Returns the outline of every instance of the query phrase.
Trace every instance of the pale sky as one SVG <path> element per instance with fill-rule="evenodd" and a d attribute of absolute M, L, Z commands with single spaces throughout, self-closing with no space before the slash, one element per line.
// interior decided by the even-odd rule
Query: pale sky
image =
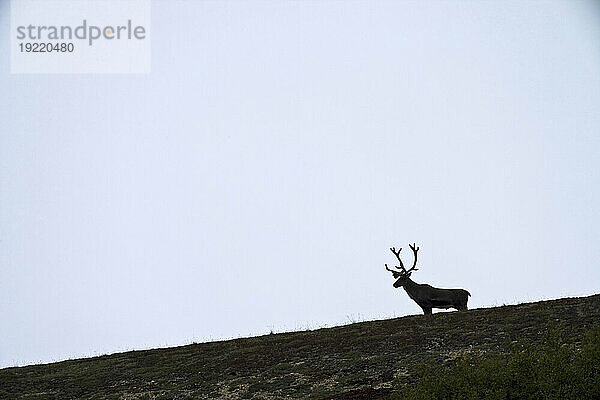
<path fill-rule="evenodd" d="M 407 244 L 414 241 L 422 247 L 415 282 L 469 289 L 471 308 L 598 293 L 600 283 L 600 6 L 591 2 L 247 2 L 153 1 L 152 6 L 152 72 L 148 75 L 11 75 L 9 57 L 9 3 L 0 2 L 0 366 L 24 365 L 122 351 L 318 327 L 421 313 L 382 265 L 395 262 L 389 246 L 403 247 L 405 265 L 413 262 Z"/>

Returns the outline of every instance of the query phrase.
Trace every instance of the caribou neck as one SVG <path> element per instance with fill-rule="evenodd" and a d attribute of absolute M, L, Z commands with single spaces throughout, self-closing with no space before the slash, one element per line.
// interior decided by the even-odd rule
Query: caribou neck
<path fill-rule="evenodd" d="M 421 285 L 417 283 L 416 283 L 409 278 L 407 278 L 406 281 L 403 286 L 404 289 L 409 296 L 410 297 L 414 299 L 413 295 L 416 295 L 419 290 Z"/>

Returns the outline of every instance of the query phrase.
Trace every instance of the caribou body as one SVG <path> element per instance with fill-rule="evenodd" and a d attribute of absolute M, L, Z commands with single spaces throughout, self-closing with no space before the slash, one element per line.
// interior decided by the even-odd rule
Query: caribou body
<path fill-rule="evenodd" d="M 467 310 L 467 304 L 470 293 L 463 289 L 448 289 L 436 288 L 426 284 L 418 284 L 410 279 L 412 272 L 418 270 L 415 268 L 417 263 L 417 253 L 419 248 L 414 244 L 409 246 L 414 254 L 414 262 L 412 268 L 406 270 L 400 258 L 400 254 L 401 248 L 396 251 L 395 247 L 390 248 L 396 257 L 400 266 L 395 269 L 391 269 L 385 264 L 386 269 L 392 273 L 393 277 L 397 279 L 393 285 L 396 288 L 403 287 L 409 297 L 419 305 L 423 310 L 424 314 L 432 314 L 432 308 L 439 308 L 444 309 L 453 308 L 460 310 Z"/>

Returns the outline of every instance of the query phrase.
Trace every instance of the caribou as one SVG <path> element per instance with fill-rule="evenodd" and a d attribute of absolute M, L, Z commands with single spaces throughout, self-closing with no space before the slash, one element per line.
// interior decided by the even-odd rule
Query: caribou
<path fill-rule="evenodd" d="M 467 310 L 468 297 L 472 295 L 466 290 L 462 289 L 445 289 L 433 287 L 427 284 L 418 284 L 411 280 L 410 277 L 413 271 L 417 271 L 417 254 L 419 249 L 414 242 L 410 247 L 414 254 L 414 260 L 412 268 L 406 270 L 400 257 L 400 252 L 403 248 L 396 249 L 393 247 L 389 248 L 399 261 L 399 266 L 394 266 L 395 269 L 390 269 L 386 263 L 385 268 L 390 272 L 396 280 L 393 285 L 396 288 L 403 287 L 409 297 L 421 307 L 425 315 L 431 315 L 433 308 L 445 309 L 452 308 L 456 309 L 460 311 Z"/>

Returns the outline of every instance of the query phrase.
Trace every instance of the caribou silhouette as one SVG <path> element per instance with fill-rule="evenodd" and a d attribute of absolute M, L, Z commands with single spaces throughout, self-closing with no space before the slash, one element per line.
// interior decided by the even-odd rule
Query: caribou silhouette
<path fill-rule="evenodd" d="M 412 272 L 416 270 L 418 248 L 414 242 L 410 247 L 414 254 L 414 262 L 412 268 L 406 270 L 400 258 L 401 247 L 396 251 L 395 247 L 391 247 L 390 249 L 397 259 L 400 266 L 393 266 L 397 269 L 390 269 L 386 263 L 385 268 L 390 272 L 396 280 L 393 285 L 396 288 L 403 287 L 410 298 L 414 301 L 422 308 L 425 315 L 431 315 L 433 307 L 443 309 L 454 308 L 460 311 L 467 310 L 467 304 L 470 294 L 467 290 L 461 289 L 448 289 L 436 288 L 426 284 L 420 284 L 416 283 L 410 279 Z"/>

